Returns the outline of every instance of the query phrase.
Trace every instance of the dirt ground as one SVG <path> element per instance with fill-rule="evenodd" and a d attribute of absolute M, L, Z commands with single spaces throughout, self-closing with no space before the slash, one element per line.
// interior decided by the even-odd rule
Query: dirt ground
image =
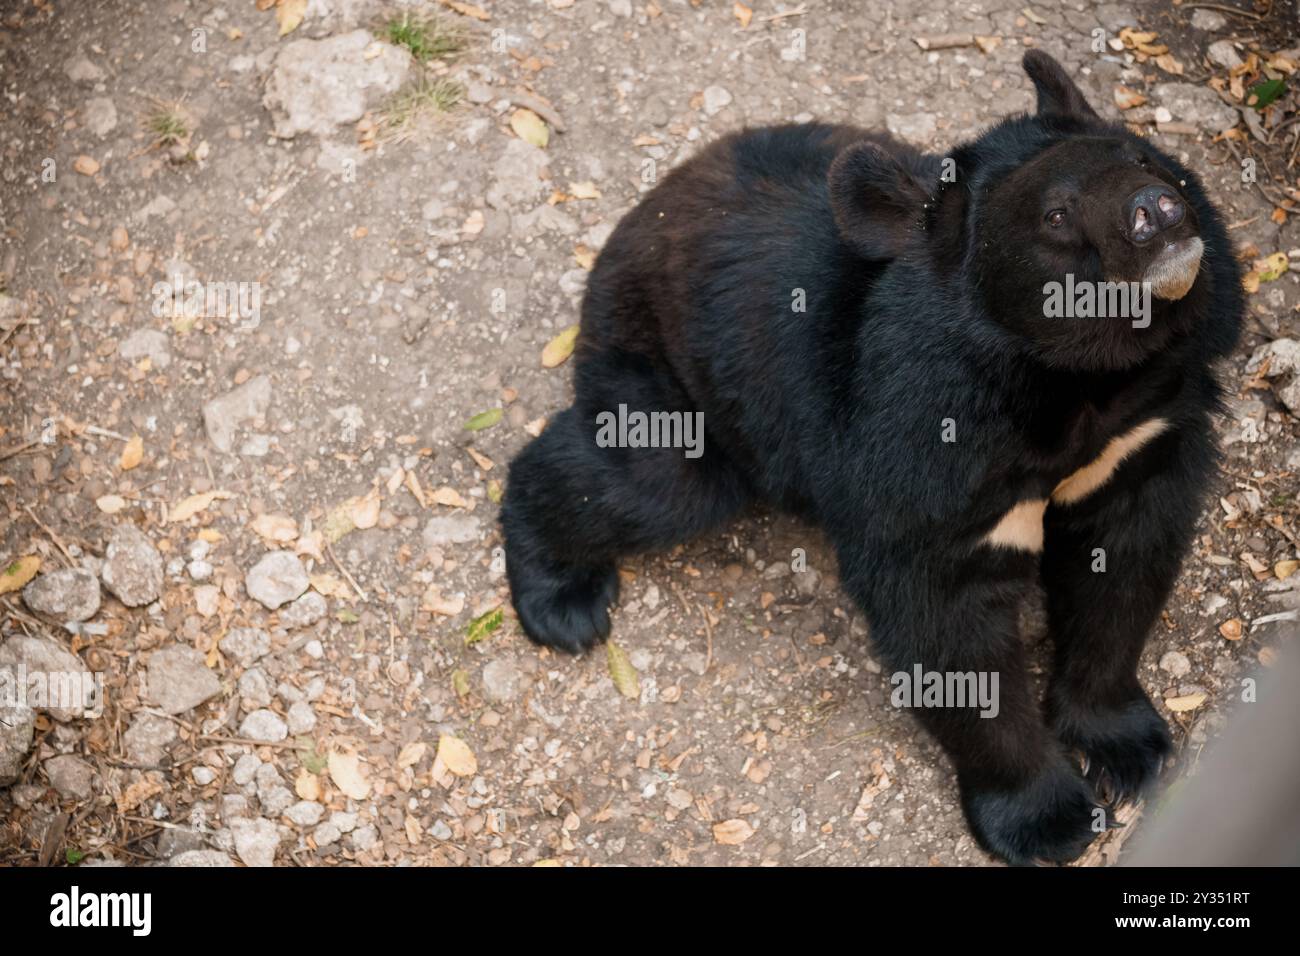
<path fill-rule="evenodd" d="M 102 711 L 91 718 L 38 710 L 6 729 L 13 778 L 0 791 L 0 863 L 478 864 L 991 865 L 965 828 L 948 760 L 890 696 L 862 619 L 838 588 L 832 554 L 818 533 L 764 512 L 670 554 L 627 561 L 613 638 L 626 660 L 562 658 L 528 644 L 510 613 L 496 515 L 507 462 L 569 398 L 569 373 L 543 350 L 575 321 L 586 269 L 613 226 L 658 176 L 724 132 L 749 124 L 816 119 L 879 126 L 937 152 L 1033 101 L 1018 61 L 1029 44 L 1058 56 L 1104 115 L 1117 118 L 1116 86 L 1148 97 L 1127 116 L 1203 174 L 1249 260 L 1299 250 L 1251 295 L 1246 337 L 1222 374 L 1232 400 L 1222 481 L 1140 673 L 1179 739 L 1173 778 L 1189 773 L 1254 676 L 1296 635 L 1300 424 L 1280 396 L 1289 379 L 1246 370 L 1253 351 L 1272 340 L 1300 338 L 1300 226 L 1274 207 L 1297 182 L 1293 141 L 1214 140 L 1224 103 L 1206 87 L 1208 45 L 1226 38 L 1274 52 L 1300 44 L 1283 4 L 1238 2 L 1228 15 L 1165 2 L 752 2 L 752 20 L 730 3 L 677 0 L 480 0 L 480 5 L 310 0 L 300 24 L 263 2 L 0 0 L 0 282 L 0 569 L 73 570 L 45 591 L 0 594 L 0 666 L 45 659 L 102 675 Z M 324 98 L 333 118 L 293 113 L 336 65 L 291 75 L 282 50 L 370 29 Z M 460 33 L 457 50 L 409 63 L 385 42 L 387 24 L 407 10 L 435 12 Z M 174 279 L 258 294 L 258 307 L 185 313 L 156 291 Z M 1156 31 L 1187 72 L 1179 78 L 1117 39 L 1123 27 Z M 386 85 L 404 71 L 437 104 L 410 119 Z M 1257 183 L 1243 183 L 1236 150 L 1266 157 Z M 925 51 L 915 40 L 955 33 L 981 39 Z M 1092 49 L 1096 28 L 1121 46 Z"/>

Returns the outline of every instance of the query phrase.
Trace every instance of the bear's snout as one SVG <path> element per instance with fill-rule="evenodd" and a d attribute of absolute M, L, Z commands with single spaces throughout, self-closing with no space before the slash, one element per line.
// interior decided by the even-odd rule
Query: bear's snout
<path fill-rule="evenodd" d="M 1181 223 L 1185 216 L 1185 206 L 1181 198 L 1169 187 L 1162 183 L 1141 187 L 1129 197 L 1125 204 L 1125 220 L 1128 236 L 1133 243 L 1144 244 L 1164 231 Z"/>

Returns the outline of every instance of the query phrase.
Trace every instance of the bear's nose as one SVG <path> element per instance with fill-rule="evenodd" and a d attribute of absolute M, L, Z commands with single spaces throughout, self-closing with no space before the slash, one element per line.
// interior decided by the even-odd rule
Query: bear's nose
<path fill-rule="evenodd" d="M 1149 185 L 1138 190 L 1130 196 L 1125 205 L 1125 214 L 1129 237 L 1134 243 L 1144 243 L 1161 232 L 1181 222 L 1184 217 L 1185 209 L 1182 201 L 1174 191 L 1165 185 Z"/>

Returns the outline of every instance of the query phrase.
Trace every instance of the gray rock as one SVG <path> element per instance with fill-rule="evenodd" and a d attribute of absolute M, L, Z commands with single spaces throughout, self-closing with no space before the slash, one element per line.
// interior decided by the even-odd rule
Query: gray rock
<path fill-rule="evenodd" d="M 262 765 L 262 761 L 254 754 L 243 754 L 237 761 L 232 771 L 232 778 L 238 786 L 244 786 L 254 781 L 258 770 Z"/>
<path fill-rule="evenodd" d="M 1230 41 L 1226 40 L 1219 40 L 1209 46 L 1207 56 L 1212 63 L 1227 69 L 1232 69 L 1241 65 L 1243 61 Z"/>
<path fill-rule="evenodd" d="M 582 295 L 586 288 L 587 274 L 586 269 L 579 268 L 565 271 L 561 276 L 558 283 L 560 288 L 565 294 L 576 297 Z"/>
<path fill-rule="evenodd" d="M 315 591 L 308 591 L 280 611 L 279 622 L 284 628 L 293 629 L 307 627 L 324 618 L 328 611 L 327 603 L 324 597 Z"/>
<path fill-rule="evenodd" d="M 377 828 L 373 824 L 368 824 L 355 830 L 350 836 L 354 849 L 364 852 L 371 849 L 378 843 L 379 837 Z"/>
<path fill-rule="evenodd" d="M 813 596 L 818 592 L 821 582 L 821 576 L 819 572 L 810 568 L 794 574 L 794 582 L 796 590 L 799 594 L 805 597 Z"/>
<path fill-rule="evenodd" d="M 245 585 L 248 595 L 270 610 L 274 610 L 302 595 L 310 584 L 308 574 L 297 556 L 287 551 L 274 551 L 268 553 L 253 566 L 246 575 Z"/>
<path fill-rule="evenodd" d="M 5 787 L 15 782 L 21 775 L 23 764 L 34 737 L 35 712 L 20 700 L 17 673 L 9 666 L 0 666 L 0 787 Z"/>
<path fill-rule="evenodd" d="M 43 766 L 51 786 L 65 799 L 85 800 L 93 796 L 92 780 L 94 773 L 93 767 L 81 758 L 74 755 L 59 755 L 46 760 Z"/>
<path fill-rule="evenodd" d="M 322 137 L 329 137 L 339 125 L 354 123 L 402 85 L 411 67 L 412 58 L 405 49 L 377 40 L 365 29 L 320 40 L 300 39 L 287 43 L 279 50 L 262 102 L 273 114 L 275 136 L 289 139 L 299 133 L 310 132 Z"/>
<path fill-rule="evenodd" d="M 1223 29 L 1227 22 L 1225 17 L 1220 13 L 1211 10 L 1197 9 L 1192 12 L 1191 22 L 1192 28 L 1208 32 L 1213 32 Z"/>
<path fill-rule="evenodd" d="M 101 81 L 104 77 L 104 71 L 83 55 L 78 55 L 65 62 L 63 70 L 66 76 L 75 83 L 91 84 Z"/>
<path fill-rule="evenodd" d="M 271 647 L 270 635 L 260 628 L 242 627 L 230 629 L 220 641 L 219 646 L 222 653 L 235 659 L 246 669 L 268 653 Z"/>
<path fill-rule="evenodd" d="M 273 787 L 282 786 L 284 782 L 276 766 L 270 763 L 262 763 L 255 772 L 254 778 L 258 793 L 259 800 L 266 791 Z"/>
<path fill-rule="evenodd" d="M 238 454 L 243 457 L 264 457 L 270 453 L 270 436 L 265 434 L 251 434 L 241 443 Z"/>
<path fill-rule="evenodd" d="M 118 345 L 118 352 L 120 356 L 131 361 L 135 361 L 145 357 L 149 358 L 153 367 L 166 368 L 171 364 L 172 356 L 167 335 L 159 330 L 145 328 L 133 332 Z"/>
<path fill-rule="evenodd" d="M 1276 390 L 1276 394 L 1279 399 L 1295 417 L 1300 417 L 1300 375 L 1296 375 L 1290 383 Z"/>
<path fill-rule="evenodd" d="M 162 859 L 174 861 L 179 856 L 196 851 L 203 851 L 203 836 L 199 831 L 189 828 L 176 827 L 164 829 L 159 835 L 156 847 L 157 856 Z"/>
<path fill-rule="evenodd" d="M 1259 370 L 1267 359 L 1268 361 L 1267 377 L 1274 377 L 1294 371 L 1300 370 L 1300 341 L 1288 338 L 1280 338 L 1259 346 L 1253 353 L 1247 363 L 1246 370 L 1253 373 Z"/>
<path fill-rule="evenodd" d="M 261 669 L 255 667 L 247 670 L 241 676 L 238 683 L 238 689 L 241 696 L 244 700 L 260 707 L 265 707 L 270 705 L 272 701 L 272 693 L 269 680 Z"/>
<path fill-rule="evenodd" d="M 707 115 L 713 116 L 732 103 L 733 98 L 731 93 L 723 87 L 716 85 L 712 85 L 705 88 L 703 92 L 703 107 Z"/>
<path fill-rule="evenodd" d="M 350 833 L 357 825 L 357 814 L 341 811 L 334 811 L 331 815 L 329 822 L 337 828 L 340 833 Z"/>
<path fill-rule="evenodd" d="M 885 114 L 886 126 L 890 132 L 901 139 L 918 146 L 928 145 L 935 136 L 937 129 L 937 118 L 935 114 L 923 112 L 912 112 L 903 114 Z"/>
<path fill-rule="evenodd" d="M 95 97 L 88 101 L 83 112 L 83 120 L 87 129 L 99 138 L 104 138 L 116 127 L 118 119 L 116 109 L 112 100 L 106 97 Z"/>
<path fill-rule="evenodd" d="M 55 719 L 64 722 L 82 717 L 103 704 L 98 699 L 93 675 L 80 659 L 55 642 L 46 639 L 22 635 L 9 638 L 0 648 L 0 667 L 11 667 L 15 675 L 26 674 L 27 687 L 20 689 L 24 695 L 19 698 L 25 704 L 48 714 Z"/>
<path fill-rule="evenodd" d="M 179 715 L 197 707 L 221 692 L 221 682 L 215 673 L 205 665 L 205 655 L 188 645 L 173 645 L 154 652 L 149 659 L 144 692 L 145 699 L 155 704 L 168 715 Z"/>
<path fill-rule="evenodd" d="M 198 849 L 178 853 L 170 859 L 167 865 L 171 867 L 235 867 L 234 861 L 224 853 L 216 850 Z"/>
<path fill-rule="evenodd" d="M 1191 671 L 1191 664 L 1188 658 L 1180 652 L 1171 650 L 1163 655 L 1158 663 L 1160 668 L 1175 677 L 1184 677 Z"/>
<path fill-rule="evenodd" d="M 231 822 L 230 829 L 233 834 L 236 853 L 247 866 L 268 867 L 273 865 L 276 851 L 281 839 L 279 828 L 272 821 L 264 819 L 238 819 Z"/>
<path fill-rule="evenodd" d="M 250 816 L 250 811 L 248 797 L 242 794 L 223 794 L 220 799 L 220 813 L 222 820 L 228 822 L 237 818 L 245 818 Z"/>
<path fill-rule="evenodd" d="M 315 728 L 317 721 L 316 715 L 311 705 L 303 701 L 292 703 L 288 710 L 287 717 L 289 731 L 296 735 L 309 733 Z"/>
<path fill-rule="evenodd" d="M 281 785 L 269 789 L 264 793 L 259 791 L 259 800 L 263 816 L 274 819 L 284 814 L 289 807 L 295 803 L 296 795 L 285 786 Z"/>
<path fill-rule="evenodd" d="M 318 803 L 304 800 L 299 801 L 288 808 L 284 814 L 294 824 L 305 827 L 314 826 L 319 822 L 324 812 L 324 807 Z"/>
<path fill-rule="evenodd" d="M 486 699 L 496 703 L 505 703 L 517 699 L 521 682 L 521 674 L 514 662 L 503 658 L 491 660 L 484 668 L 482 674 L 482 682 Z"/>
<path fill-rule="evenodd" d="M 107 546 L 101 577 L 106 588 L 125 606 L 134 607 L 150 604 L 160 596 L 164 577 L 164 569 L 162 557 L 147 536 L 133 525 L 124 523 L 116 527 Z"/>
<path fill-rule="evenodd" d="M 1256 349 L 1247 364 L 1247 371 L 1256 372 L 1262 365 L 1265 359 L 1268 359 L 1267 377 L 1271 378 L 1288 375 L 1293 376 L 1290 380 L 1274 387 L 1277 397 L 1293 414 L 1300 416 L 1300 341 L 1288 338 L 1281 338 L 1265 344 Z"/>
<path fill-rule="evenodd" d="M 1239 118 L 1236 110 L 1221 101 L 1215 91 L 1206 86 L 1189 83 L 1161 83 L 1154 88 L 1155 100 L 1169 109 L 1175 120 L 1191 123 L 1208 133 L 1217 134 L 1234 126 Z"/>
<path fill-rule="evenodd" d="M 453 836 L 453 832 L 449 826 L 443 819 L 439 818 L 429 829 L 429 833 L 436 839 L 440 841 L 450 840 Z"/>
<path fill-rule="evenodd" d="M 272 386 L 268 375 L 259 375 L 224 394 L 207 402 L 203 407 L 203 415 L 206 432 L 213 445 L 225 454 L 232 451 L 239 426 L 244 422 L 262 417 L 268 411 L 272 396 Z"/>
<path fill-rule="evenodd" d="M 29 608 L 64 623 L 74 621 L 85 621 L 93 617 L 100 607 L 100 591 L 98 579 L 94 573 L 83 568 L 59 569 L 39 575 L 23 589 L 23 599 Z"/>
<path fill-rule="evenodd" d="M 193 767 L 191 772 L 191 776 L 195 783 L 201 786 L 206 786 L 212 783 L 216 778 L 216 772 L 209 767 L 203 766 Z"/>
<path fill-rule="evenodd" d="M 318 847 L 324 847 L 337 842 L 341 838 L 341 833 L 335 825 L 331 822 L 327 821 L 318 825 L 313 833 L 313 838 Z"/>
<path fill-rule="evenodd" d="M 288 736 L 288 726 L 279 715 L 266 708 L 254 711 L 245 717 L 240 726 L 240 736 L 252 740 L 267 742 L 281 742 Z"/>
<path fill-rule="evenodd" d="M 429 519 L 422 532 L 422 539 L 425 546 L 430 548 L 444 546 L 450 544 L 467 543 L 477 541 L 480 533 L 480 519 L 467 515 L 445 515 Z"/>
<path fill-rule="evenodd" d="M 131 724 L 123 735 L 123 743 L 128 759 L 131 763 L 152 766 L 161 763 L 170 744 L 174 742 L 178 736 L 174 723 L 163 717 L 147 713 L 138 713 L 133 716 Z"/>
<path fill-rule="evenodd" d="M 520 139 L 510 139 L 493 168 L 493 181 L 485 195 L 486 202 L 494 209 L 507 209 L 515 204 L 532 203 L 547 186 L 543 176 L 550 161 L 545 151 Z"/>

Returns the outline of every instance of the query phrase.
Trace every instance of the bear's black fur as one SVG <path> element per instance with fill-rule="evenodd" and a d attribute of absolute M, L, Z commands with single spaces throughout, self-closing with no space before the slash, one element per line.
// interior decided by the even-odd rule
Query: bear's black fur
<path fill-rule="evenodd" d="M 1234 346 L 1242 310 L 1239 272 L 1220 218 L 1194 175 L 1150 143 L 1098 118 L 1054 59 L 1031 51 L 1024 64 L 1038 92 L 1037 114 L 1009 118 L 951 154 L 951 165 L 874 132 L 817 124 L 756 129 L 725 137 L 673 172 L 620 222 L 590 275 L 575 358 L 575 400 L 512 463 L 502 516 L 512 597 L 525 633 L 538 643 L 578 653 L 607 636 L 620 556 L 663 549 L 714 528 L 754 500 L 792 512 L 820 525 L 835 544 L 843 585 L 865 613 L 881 656 L 896 671 L 998 672 L 1001 713 L 987 720 L 970 708 L 920 709 L 917 715 L 952 755 L 968 821 L 983 847 L 1015 863 L 1076 857 L 1095 834 L 1096 808 L 1134 795 L 1153 779 L 1171 745 L 1168 730 L 1136 678 L 1146 634 L 1167 599 L 1216 466 L 1210 419 L 1220 400 L 1210 364 Z M 1157 293 L 1146 328 L 1122 318 L 1045 318 L 1045 285 L 1068 274 L 1078 282 L 1150 280 Z M 620 406 L 643 411 L 703 412 L 704 455 L 688 459 L 681 449 L 598 447 L 596 416 Z M 1019 604 L 1041 583 L 1056 655 L 1044 707 L 1035 695 L 1017 625 Z"/>

